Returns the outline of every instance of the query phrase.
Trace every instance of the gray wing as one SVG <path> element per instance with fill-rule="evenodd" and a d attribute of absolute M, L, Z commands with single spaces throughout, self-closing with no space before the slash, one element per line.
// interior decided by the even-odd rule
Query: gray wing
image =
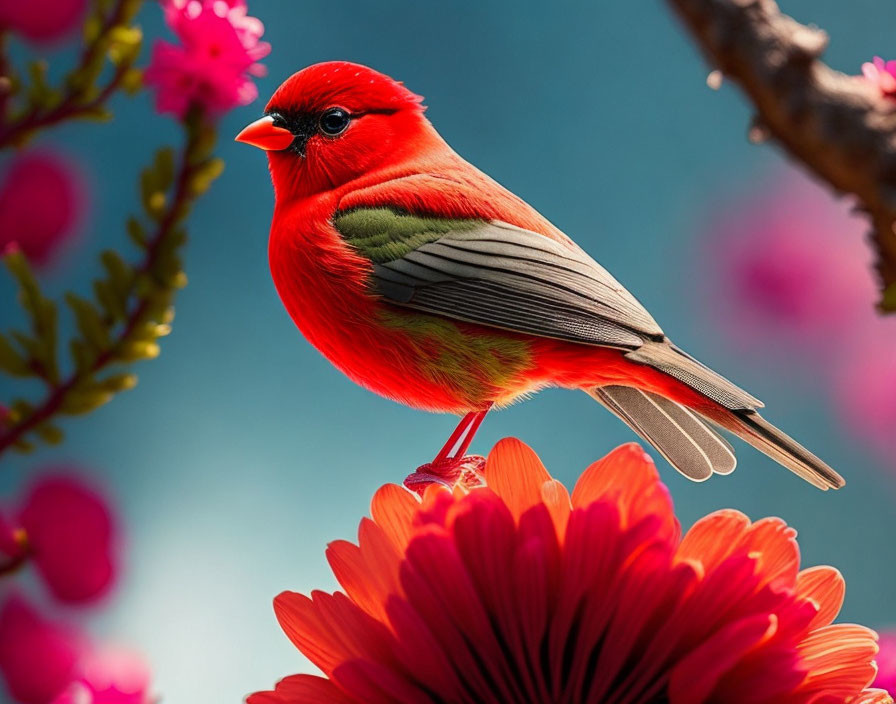
<path fill-rule="evenodd" d="M 526 333 L 583 343 L 633 349 L 640 347 L 646 339 L 662 339 L 662 330 L 640 303 L 599 264 L 578 248 L 564 245 L 541 235 L 502 222 L 474 220 L 471 227 L 449 230 L 437 238 L 410 249 L 394 259 L 374 263 L 373 278 L 377 291 L 389 301 L 403 306 L 460 320 Z"/>

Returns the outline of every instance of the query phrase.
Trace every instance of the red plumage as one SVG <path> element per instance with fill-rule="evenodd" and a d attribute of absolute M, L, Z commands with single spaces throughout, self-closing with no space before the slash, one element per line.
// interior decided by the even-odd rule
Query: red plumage
<path fill-rule="evenodd" d="M 370 288 L 372 261 L 348 242 L 333 223 L 335 214 L 360 209 L 388 208 L 396 212 L 465 220 L 499 221 L 543 236 L 574 252 L 580 249 L 537 211 L 453 152 L 424 116 L 421 98 L 390 78 L 371 69 L 346 62 L 331 62 L 306 68 L 288 79 L 272 96 L 264 117 L 239 138 L 267 148 L 276 198 L 269 248 L 270 264 L 276 287 L 293 320 L 311 343 L 356 383 L 391 399 L 425 410 L 467 413 L 510 402 L 520 396 L 549 385 L 589 390 L 610 385 L 633 387 L 665 397 L 739 433 L 731 411 L 697 389 L 702 388 L 625 355 L 629 350 L 521 333 L 433 315 L 395 305 Z M 338 136 L 328 136 L 314 120 L 336 108 L 351 116 L 350 125 Z M 497 363 L 510 351 L 524 350 L 506 368 Z M 265 145 L 269 135 L 280 135 L 276 148 Z M 295 138 L 289 148 L 282 148 L 291 133 Z"/>

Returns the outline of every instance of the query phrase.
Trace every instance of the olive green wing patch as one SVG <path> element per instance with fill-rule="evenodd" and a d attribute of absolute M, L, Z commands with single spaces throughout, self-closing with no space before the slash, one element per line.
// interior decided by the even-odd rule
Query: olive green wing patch
<path fill-rule="evenodd" d="M 486 224 L 485 220 L 440 218 L 412 215 L 385 208 L 364 208 L 337 212 L 332 222 L 345 240 L 374 263 L 381 264 L 401 258 L 422 245 L 436 241 L 449 232 L 469 231 Z"/>
<path fill-rule="evenodd" d="M 455 320 L 465 321 L 515 332 L 624 349 L 638 349 L 646 339 L 662 339 L 662 330 L 639 302 L 600 265 L 579 248 L 560 243 L 542 235 L 499 221 L 442 218 L 415 215 L 387 208 L 364 208 L 338 213 L 334 218 L 335 226 L 347 242 L 372 262 L 371 284 L 377 293 L 390 303 Z"/>

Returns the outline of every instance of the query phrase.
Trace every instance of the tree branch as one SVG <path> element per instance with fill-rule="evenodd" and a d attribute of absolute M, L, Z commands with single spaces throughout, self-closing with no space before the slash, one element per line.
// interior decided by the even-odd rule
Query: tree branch
<path fill-rule="evenodd" d="M 754 125 L 784 147 L 791 155 L 839 192 L 854 194 L 874 226 L 869 238 L 877 253 L 876 267 L 881 285 L 880 310 L 896 313 L 896 106 L 896 102 L 880 95 L 877 87 L 861 77 L 846 75 L 832 69 L 819 59 L 827 45 L 827 34 L 816 28 L 806 26 L 781 13 L 774 0 L 666 0 L 679 15 L 711 65 L 740 86 L 758 112 Z"/>
<path fill-rule="evenodd" d="M 174 294 L 186 281 L 178 255 L 187 238 L 182 226 L 193 204 L 222 170 L 224 164 L 210 154 L 215 143 L 214 123 L 206 122 L 199 111 L 192 111 L 185 121 L 186 143 L 175 165 L 168 149 L 158 152 L 154 165 L 143 172 L 144 206 L 155 222 L 154 230 L 147 234 L 134 218 L 128 228 L 143 251 L 143 259 L 132 268 L 111 251 L 104 254 L 103 262 L 111 271 L 108 279 L 95 282 L 94 287 L 105 312 L 85 299 L 67 295 L 67 300 L 75 313 L 81 335 L 72 341 L 73 368 L 62 380 L 57 377 L 55 361 L 48 363 L 44 358 L 55 357 L 55 305 L 41 295 L 22 255 L 18 256 L 11 268 L 18 276 L 25 306 L 34 321 L 47 329 L 37 332 L 33 341 L 19 335 L 20 351 L 0 334 L 0 369 L 18 376 L 32 376 L 46 381 L 46 395 L 34 404 L 23 400 L 13 401 L 4 419 L 0 419 L 0 455 L 11 448 L 29 451 L 28 435 L 36 434 L 47 443 L 61 440 L 61 431 L 50 423 L 59 415 L 75 415 L 88 412 L 111 399 L 114 394 L 132 387 L 137 379 L 131 373 L 99 377 L 112 366 L 127 366 L 136 360 L 154 358 L 158 353 L 157 338 L 168 333 Z M 51 322 L 46 322 L 48 306 L 52 306 Z"/>
<path fill-rule="evenodd" d="M 91 37 L 85 44 L 77 64 L 67 75 L 63 89 L 54 89 L 45 84 L 46 65 L 37 62 L 33 67 L 39 71 L 39 76 L 32 76 L 31 92 L 21 112 L 10 117 L 6 109 L 12 90 L 18 88 L 5 54 L 0 53 L 0 148 L 21 145 L 37 132 L 66 121 L 87 118 L 102 119 L 107 116 L 105 106 L 111 96 L 121 89 L 135 90 L 139 85 L 139 71 L 133 68 L 140 49 L 141 32 L 131 24 L 143 0 L 116 0 L 109 11 L 105 10 L 106 3 L 96 3 L 87 24 Z M 97 85 L 108 59 L 116 65 L 112 75 L 101 85 Z"/>

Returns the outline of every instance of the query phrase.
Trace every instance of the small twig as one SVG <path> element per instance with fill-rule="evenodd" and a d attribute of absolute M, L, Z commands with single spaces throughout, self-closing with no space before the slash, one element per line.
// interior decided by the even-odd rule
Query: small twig
<path fill-rule="evenodd" d="M 150 297 L 134 296 L 134 300 L 129 309 L 126 317 L 110 345 L 86 368 L 73 370 L 65 379 L 48 386 L 48 393 L 24 418 L 0 427 L 0 455 L 27 437 L 30 433 L 49 421 L 62 411 L 68 397 L 72 392 L 108 367 L 120 361 L 120 351 L 131 339 L 135 331 L 145 320 L 148 309 L 154 304 Z M 146 245 L 144 258 L 135 270 L 140 275 L 151 273 L 164 244 L 182 219 L 191 199 L 196 195 L 190 191 L 194 178 L 209 162 L 203 152 L 201 127 L 188 130 L 189 137 L 181 155 L 171 199 Z"/>
<path fill-rule="evenodd" d="M 880 309 L 896 313 L 896 102 L 880 95 L 877 87 L 860 77 L 844 75 L 819 60 L 827 45 L 827 35 L 821 30 L 801 24 L 781 13 L 774 0 L 667 0 L 675 9 L 712 66 L 741 87 L 759 114 L 753 124 L 776 141 L 815 174 L 839 192 L 854 194 L 874 225 L 870 238 L 877 255 L 876 267 L 881 285 Z"/>
<path fill-rule="evenodd" d="M 9 92 L 0 92 L 0 99 L 4 102 L 0 106 L 0 149 L 21 143 L 35 132 L 58 124 L 65 121 L 93 116 L 103 107 L 110 97 L 120 89 L 126 76 L 132 67 L 132 61 L 121 61 L 102 88 L 96 88 L 92 82 L 76 84 L 69 83 L 60 101 L 51 107 L 35 105 L 10 123 L 6 123 L 6 102 L 9 96 Z M 141 0 L 116 0 L 114 7 L 102 20 L 95 37 L 85 44 L 76 68 L 69 74 L 69 78 L 86 74 L 97 61 L 102 61 L 102 55 L 108 48 L 110 34 L 117 28 L 129 22 L 135 13 Z M 0 77 L 10 84 L 5 55 L 0 55 L 4 59 L 0 66 Z M 96 91 L 94 97 L 88 97 L 92 91 Z"/>

